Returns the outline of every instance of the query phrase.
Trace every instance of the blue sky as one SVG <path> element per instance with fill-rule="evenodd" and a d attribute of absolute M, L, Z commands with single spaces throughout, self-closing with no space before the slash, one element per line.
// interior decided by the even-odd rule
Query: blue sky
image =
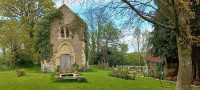
<path fill-rule="evenodd" d="M 135 43 L 137 42 L 134 40 L 133 41 L 133 36 L 132 34 L 135 28 L 131 28 L 129 29 L 122 29 L 123 32 L 125 37 L 120 39 L 121 42 L 127 44 L 128 44 L 129 51 L 128 52 L 128 53 L 136 51 L 137 48 Z M 78 14 L 79 14 L 80 17 L 83 18 L 82 14 L 81 16 L 81 12 L 84 8 L 91 7 L 89 6 L 84 7 L 82 6 L 81 8 L 80 4 L 81 0 L 72 0 L 74 1 L 70 0 L 64 0 L 64 4 L 65 4 L 74 12 Z M 141 24 L 140 28 L 143 32 L 145 30 L 152 31 L 153 29 L 153 28 L 151 24 L 147 22 L 145 22 Z M 54 0 L 54 1 L 56 5 L 54 6 L 59 7 L 62 5 L 63 5 L 63 0 Z M 138 22 L 133 22 L 136 23 Z M 96 0 L 92 0 L 94 1 Z"/>
<path fill-rule="evenodd" d="M 123 32 L 125 37 L 120 39 L 121 42 L 127 44 L 128 44 L 129 51 L 128 52 L 128 53 L 136 51 L 137 48 L 136 47 L 135 43 L 136 43 L 134 39 L 133 41 L 133 36 L 132 34 L 134 30 L 134 28 L 129 28 L 131 29 L 122 29 Z M 79 14 L 79 15 L 82 19 L 83 17 L 81 14 L 81 13 L 84 8 L 91 7 L 89 6 L 81 7 L 80 4 L 81 0 L 64 0 L 64 4 L 65 4 L 74 12 L 78 14 Z M 146 30 L 150 31 L 154 30 L 153 29 L 152 25 L 147 22 L 146 22 L 142 23 L 142 24 L 140 28 L 142 31 Z M 55 7 L 57 7 L 57 8 L 61 6 L 62 4 L 63 6 L 63 0 L 53 0 L 55 3 L 56 4 Z M 0 51 L 0 55 L 2 53 L 1 49 Z M 109 0 L 104 0 L 104 1 L 108 1 Z M 102 0 L 102 2 L 103 4 L 103 0 Z M 117 21 L 116 21 L 116 22 L 120 23 Z M 136 23 L 138 22 L 133 22 Z M 94 1 L 96 0 L 92 0 Z"/>

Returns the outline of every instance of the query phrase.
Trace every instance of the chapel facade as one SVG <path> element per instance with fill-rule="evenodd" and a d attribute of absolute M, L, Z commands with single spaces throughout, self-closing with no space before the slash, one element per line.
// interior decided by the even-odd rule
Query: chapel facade
<path fill-rule="evenodd" d="M 85 49 L 84 33 L 86 32 L 86 24 L 84 27 L 85 22 L 76 14 L 67 6 L 65 4 L 60 7 L 60 10 L 62 13 L 63 14 L 61 18 L 55 18 L 51 23 L 50 41 L 52 45 L 52 57 L 51 57 L 49 62 L 48 63 L 45 59 L 42 63 L 41 66 L 43 70 L 44 71 L 49 72 L 53 72 L 55 71 L 55 67 L 59 66 L 61 67 L 61 71 L 68 70 L 72 70 L 75 63 L 79 65 L 80 66 L 85 65 L 86 62 Z"/>

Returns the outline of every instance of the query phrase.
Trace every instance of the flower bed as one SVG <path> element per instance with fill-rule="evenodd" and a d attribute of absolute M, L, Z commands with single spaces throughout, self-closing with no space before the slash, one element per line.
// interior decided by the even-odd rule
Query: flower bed
<path fill-rule="evenodd" d="M 200 79 L 193 79 L 191 82 L 191 84 L 196 86 L 200 86 Z"/>
<path fill-rule="evenodd" d="M 136 71 L 132 71 L 128 70 L 128 68 L 127 67 L 123 68 L 118 68 L 120 67 L 116 68 L 115 67 L 114 71 L 111 72 L 107 75 L 114 77 L 121 78 L 127 80 L 135 80 L 135 74 L 137 74 L 137 72 Z"/>

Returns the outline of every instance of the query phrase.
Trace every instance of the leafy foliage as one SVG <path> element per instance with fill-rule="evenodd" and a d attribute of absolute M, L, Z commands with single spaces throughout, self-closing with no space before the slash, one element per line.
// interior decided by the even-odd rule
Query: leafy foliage
<path fill-rule="evenodd" d="M 157 62 L 155 67 L 155 71 L 157 72 L 161 72 L 160 73 L 164 70 L 164 62 L 158 63 L 160 62 Z"/>
<path fill-rule="evenodd" d="M 45 15 L 41 20 L 38 26 L 38 29 L 36 35 L 37 33 L 37 48 L 40 53 L 41 53 L 41 57 L 42 59 L 46 59 L 48 62 L 52 54 L 52 46 L 50 42 L 50 37 L 51 27 L 51 23 L 55 18 L 63 16 L 62 15 L 62 14 L 60 10 L 61 9 L 54 9 L 56 8 L 52 9 L 47 13 Z"/>
<path fill-rule="evenodd" d="M 144 64 L 144 59 L 142 55 L 137 52 L 133 52 L 135 53 L 130 53 L 126 55 L 126 64 L 129 65 L 139 66 L 139 62 L 140 63 L 142 64 L 140 64 L 142 67 L 145 63 Z"/>
<path fill-rule="evenodd" d="M 125 60 L 125 54 L 123 52 L 117 51 L 112 51 L 112 54 L 110 56 L 109 55 L 107 59 L 110 67 L 114 66 L 115 67 L 118 65 L 124 65 L 125 63 L 124 64 Z"/>
<path fill-rule="evenodd" d="M 125 54 L 122 52 L 118 51 L 114 51 L 110 49 L 105 50 L 108 51 L 103 53 L 106 53 L 106 56 L 104 56 L 102 52 L 96 53 L 94 61 L 94 64 L 98 64 L 99 61 L 99 63 L 104 62 L 104 59 L 107 63 L 108 61 L 109 66 L 112 67 L 112 66 L 116 67 L 118 65 L 124 65 L 125 63 Z M 105 49 L 105 47 L 103 48 Z"/>
<path fill-rule="evenodd" d="M 20 53 L 18 57 L 19 61 L 19 63 L 18 61 L 19 65 L 23 66 L 24 65 L 28 65 L 33 64 L 34 59 L 33 61 L 34 58 L 32 57 L 34 56 L 29 53 Z"/>
<path fill-rule="evenodd" d="M 100 26 L 100 28 L 102 32 L 101 31 L 101 35 L 100 39 L 104 40 L 106 41 L 102 44 L 106 44 L 104 45 L 108 46 L 108 44 L 112 45 L 118 42 L 119 39 L 121 35 L 121 32 L 111 23 L 107 23 L 105 26 L 103 25 Z"/>
<path fill-rule="evenodd" d="M 129 67 L 122 67 L 124 68 L 118 67 L 116 67 L 114 71 L 111 72 L 107 75 L 111 76 L 124 79 L 126 80 L 131 79 L 131 80 L 135 80 L 135 74 L 137 74 L 137 72 L 133 71 L 131 74 L 130 71 L 128 68 Z M 131 75 L 132 74 L 134 75 Z"/>
<path fill-rule="evenodd" d="M 85 26 L 84 31 L 84 37 L 85 47 L 85 51 L 86 61 L 90 60 L 89 59 L 89 34 L 87 25 L 84 21 L 84 28 Z"/>
<path fill-rule="evenodd" d="M 0 0 L 0 10 L 1 16 L 6 17 L 6 18 L 0 21 L 0 28 L 2 24 L 3 25 L 0 31 L 1 32 L 0 41 L 0 47 L 1 47 L 3 51 L 3 55 L 6 63 L 7 66 L 9 61 L 9 66 L 13 66 L 24 65 L 30 64 L 30 62 L 36 62 L 40 60 L 38 58 L 39 54 L 35 49 L 36 45 L 35 38 L 35 32 L 37 29 L 37 24 L 38 22 L 49 9 L 53 8 L 54 4 L 55 3 L 51 0 L 16 0 L 18 1 L 12 0 Z"/>
<path fill-rule="evenodd" d="M 120 44 L 121 51 L 125 53 L 128 51 L 128 45 L 126 44 Z"/>
<path fill-rule="evenodd" d="M 0 28 L 0 41 L 1 41 L 0 45 L 3 49 L 3 54 L 4 58 L 6 58 L 9 62 L 10 60 L 10 66 L 17 66 L 19 63 L 19 57 L 20 53 L 25 52 L 27 53 L 28 52 L 30 53 L 32 48 L 25 47 L 25 45 L 31 44 L 28 42 L 32 40 L 31 39 L 27 33 L 29 33 L 24 30 L 24 29 L 20 27 L 20 23 L 17 21 L 13 19 L 5 21 L 4 25 Z"/>
<path fill-rule="evenodd" d="M 136 28 L 133 33 L 133 38 L 136 39 L 137 44 L 137 48 L 138 52 L 140 52 L 140 48 L 141 40 L 142 39 L 141 36 L 142 34 L 140 29 L 138 28 Z"/>
<path fill-rule="evenodd" d="M 155 26 L 155 27 L 153 31 L 151 33 L 151 37 L 149 39 L 149 44 L 151 44 L 153 46 L 152 51 L 154 54 L 154 56 L 163 56 L 161 57 L 177 56 L 178 54 L 178 52 L 176 40 L 176 36 L 174 32 L 172 30 L 160 27 L 156 25 Z M 164 17 L 158 14 L 157 13 L 157 17 L 163 20 L 169 20 Z"/>
<path fill-rule="evenodd" d="M 23 67 L 23 69 L 16 69 L 16 74 L 17 72 L 18 77 L 23 76 L 24 76 L 26 71 Z"/>

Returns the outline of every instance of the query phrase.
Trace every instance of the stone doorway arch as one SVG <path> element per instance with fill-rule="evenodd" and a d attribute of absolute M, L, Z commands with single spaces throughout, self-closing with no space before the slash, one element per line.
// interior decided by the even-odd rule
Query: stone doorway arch
<path fill-rule="evenodd" d="M 71 70 L 72 69 L 72 65 L 75 63 L 74 50 L 73 48 L 69 43 L 65 42 L 59 45 L 57 51 L 58 49 L 56 56 L 56 66 L 61 66 L 61 71 L 67 70 Z"/>

